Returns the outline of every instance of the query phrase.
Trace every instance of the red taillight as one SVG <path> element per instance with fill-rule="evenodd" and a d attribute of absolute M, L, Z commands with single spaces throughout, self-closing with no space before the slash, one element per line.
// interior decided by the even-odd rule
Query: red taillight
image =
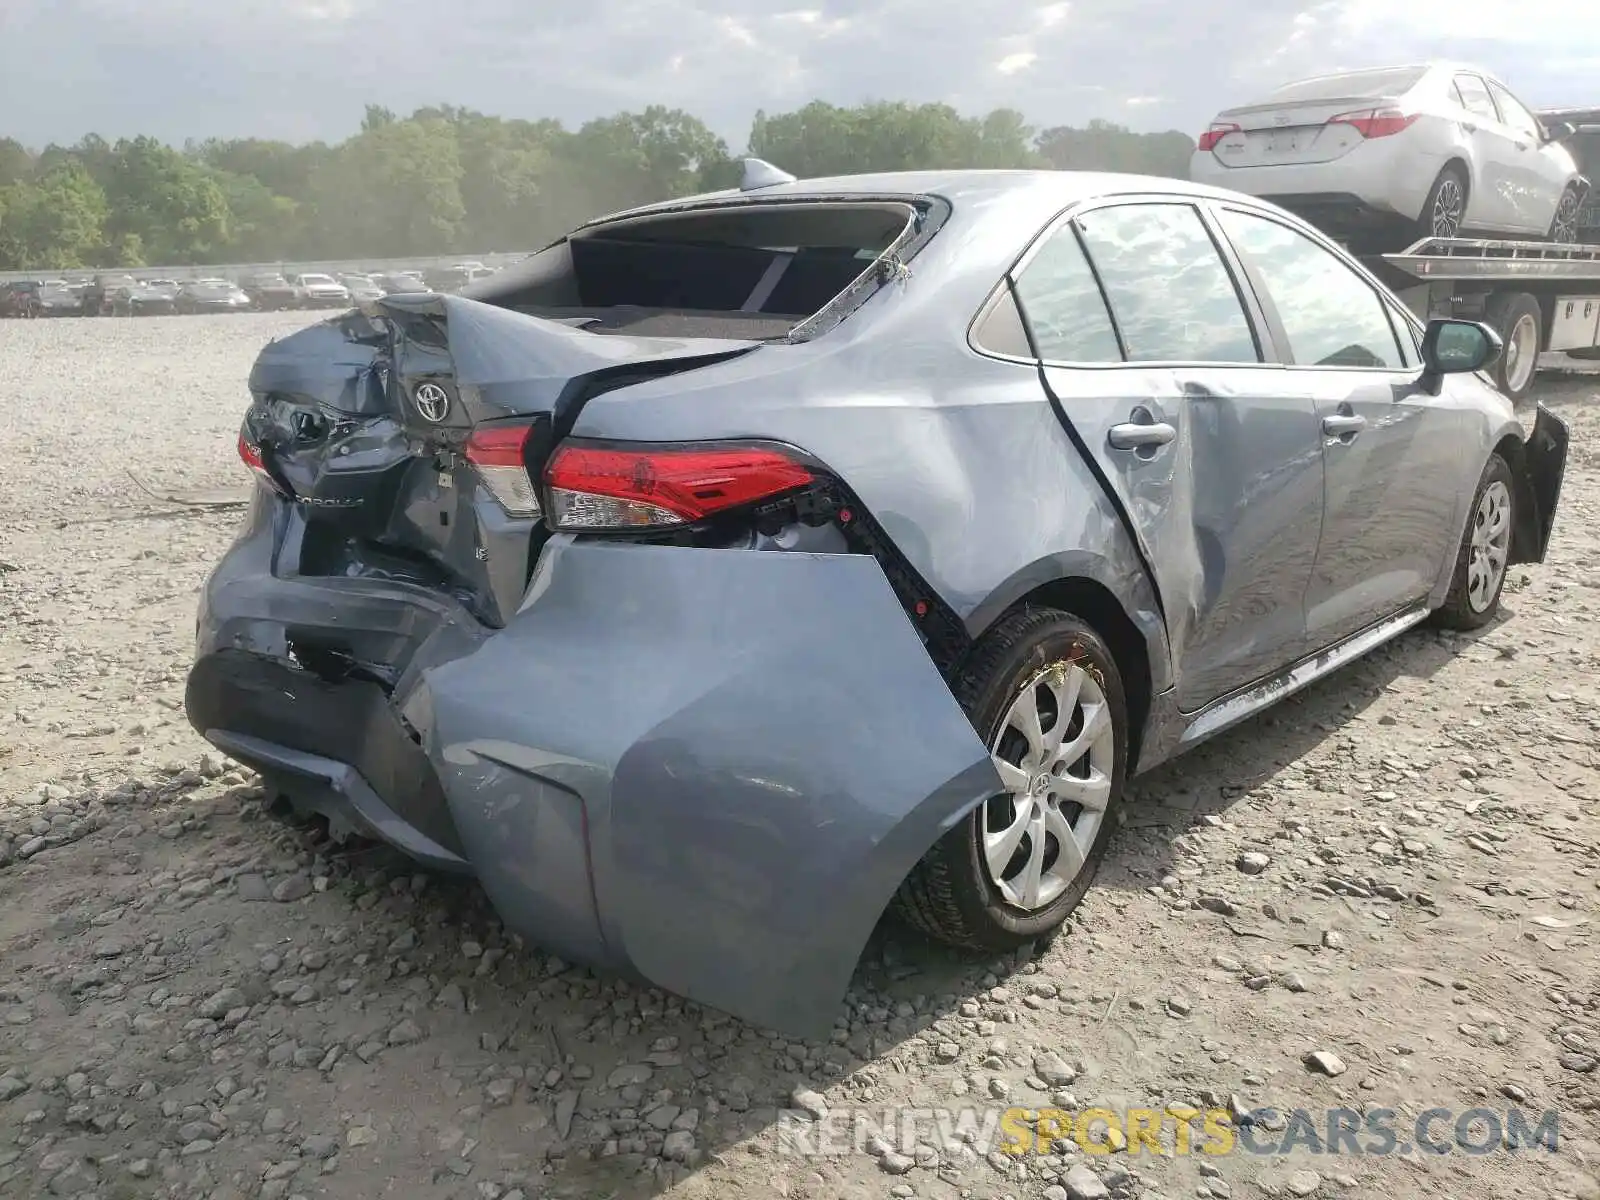
<path fill-rule="evenodd" d="M 509 426 L 479 429 L 470 434 L 465 447 L 465 457 L 472 465 L 480 481 L 509 516 L 523 518 L 538 517 L 541 510 L 536 488 L 526 469 L 524 445 L 532 429 L 528 426 Z"/>
<path fill-rule="evenodd" d="M 1390 136 L 1400 133 L 1410 126 L 1417 118 L 1416 114 L 1406 114 L 1397 109 L 1366 109 L 1339 114 L 1327 120 L 1327 124 L 1342 124 L 1352 127 L 1365 138 L 1369 139 Z"/>
<path fill-rule="evenodd" d="M 1241 127 L 1236 124 L 1221 122 L 1214 122 L 1207 131 L 1201 134 L 1198 140 L 1198 149 L 1202 151 L 1212 151 L 1222 139 L 1232 133 L 1241 132 Z"/>
<path fill-rule="evenodd" d="M 237 444 L 238 454 L 245 465 L 261 480 L 274 490 L 281 493 L 282 489 L 266 467 L 259 447 L 248 439 L 245 433 L 241 430 Z"/>
<path fill-rule="evenodd" d="M 662 527 L 688 524 L 810 484 L 816 479 L 808 467 L 778 450 L 756 447 L 707 446 L 616 448 L 568 443 L 559 448 L 546 468 L 551 524 L 556 529 L 582 530 Z"/>

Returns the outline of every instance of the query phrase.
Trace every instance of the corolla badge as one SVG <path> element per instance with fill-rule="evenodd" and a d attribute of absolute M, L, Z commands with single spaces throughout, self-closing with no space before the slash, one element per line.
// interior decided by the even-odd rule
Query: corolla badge
<path fill-rule="evenodd" d="M 447 392 L 441 387 L 432 383 L 424 383 L 414 391 L 414 403 L 419 413 L 425 420 L 436 424 L 442 422 L 448 414 L 450 401 Z"/>

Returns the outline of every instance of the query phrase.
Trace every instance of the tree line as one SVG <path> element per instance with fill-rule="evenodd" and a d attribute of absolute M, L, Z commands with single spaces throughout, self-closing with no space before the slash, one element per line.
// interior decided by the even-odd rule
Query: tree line
<path fill-rule="evenodd" d="M 358 132 L 341 143 L 296 144 L 254 138 L 205 140 L 176 148 L 147 136 L 108 141 L 92 133 L 73 145 L 33 149 L 0 137 L 0 270 L 49 270 L 415 256 L 536 249 L 593 216 L 658 200 L 736 185 L 740 165 L 726 143 L 691 113 L 658 106 L 590 121 L 573 131 L 554 120 L 505 119 L 449 106 L 420 108 L 407 117 L 370 105 Z M 860 172 L 954 167 L 1096 169 L 1185 177 L 1193 141 L 1180 132 L 1140 133 L 1105 121 L 1035 130 L 1014 110 L 967 117 L 947 105 L 882 102 L 844 108 L 817 101 L 787 114 L 755 114 L 747 151 L 801 177 Z"/>

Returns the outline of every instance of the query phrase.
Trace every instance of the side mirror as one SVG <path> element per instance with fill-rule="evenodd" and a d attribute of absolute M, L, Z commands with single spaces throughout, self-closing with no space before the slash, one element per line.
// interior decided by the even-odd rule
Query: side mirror
<path fill-rule="evenodd" d="M 1502 340 L 1496 331 L 1484 323 L 1454 319 L 1436 318 L 1428 322 L 1422 342 L 1421 352 L 1425 368 L 1424 377 L 1435 380 L 1445 375 L 1480 371 L 1494 363 L 1499 357 L 1503 348 Z"/>
<path fill-rule="evenodd" d="M 1558 121 L 1545 125 L 1545 140 L 1549 143 L 1558 143 L 1565 142 L 1578 134 L 1579 128 L 1570 122 Z"/>

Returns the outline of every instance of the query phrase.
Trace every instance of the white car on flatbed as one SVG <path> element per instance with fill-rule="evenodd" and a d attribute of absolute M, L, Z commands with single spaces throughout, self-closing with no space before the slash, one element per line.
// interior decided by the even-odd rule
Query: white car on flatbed
<path fill-rule="evenodd" d="M 1577 131 L 1569 124 L 1546 126 L 1493 75 L 1471 65 L 1435 63 L 1341 72 L 1285 84 L 1258 101 L 1220 112 L 1199 141 L 1191 163 L 1191 179 L 1274 201 L 1331 232 L 1364 241 L 1374 236 L 1402 246 L 1420 237 L 1455 237 L 1467 234 L 1572 243 L 1576 238 L 1576 221 L 1589 189 L 1567 144 Z"/>

